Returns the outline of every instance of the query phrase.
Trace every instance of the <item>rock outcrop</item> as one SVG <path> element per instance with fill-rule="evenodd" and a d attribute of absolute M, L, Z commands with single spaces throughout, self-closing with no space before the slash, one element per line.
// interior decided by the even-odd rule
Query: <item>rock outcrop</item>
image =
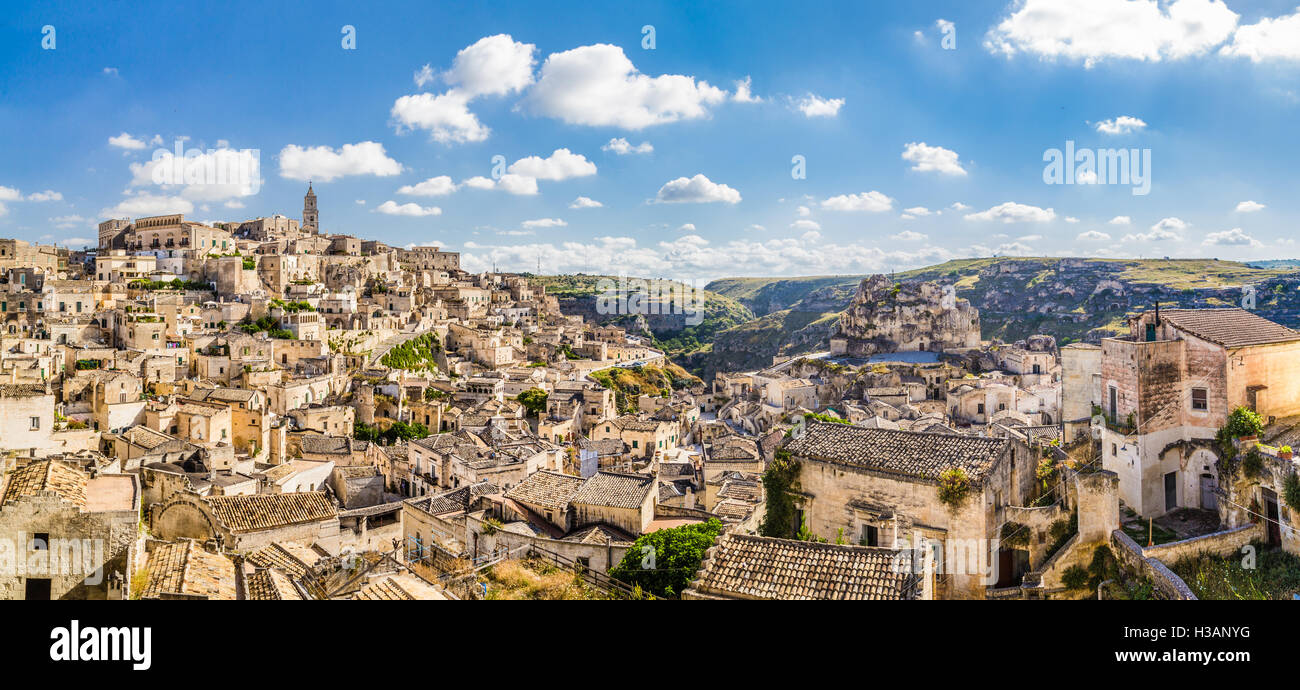
<path fill-rule="evenodd" d="M 863 279 L 853 299 L 839 320 L 840 331 L 831 339 L 831 353 L 858 356 L 868 356 L 879 353 L 913 351 L 960 351 L 980 347 L 980 314 L 967 300 L 957 297 L 951 287 L 932 282 L 895 282 L 882 274 Z"/>

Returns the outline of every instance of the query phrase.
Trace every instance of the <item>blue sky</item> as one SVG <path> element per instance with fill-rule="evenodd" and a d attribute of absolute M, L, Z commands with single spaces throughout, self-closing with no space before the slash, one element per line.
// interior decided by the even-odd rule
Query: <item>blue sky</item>
<path fill-rule="evenodd" d="M 900 269 L 979 255 L 1168 256 L 1250 259 L 1295 257 L 1296 162 L 1300 157 L 1300 18 L 1292 2 L 1110 0 L 896 3 L 387 3 L 358 8 L 345 4 L 229 3 L 208 9 L 175 3 L 43 4 L 5 10 L 0 26 L 0 236 L 81 246 L 102 218 L 180 211 L 198 221 L 239 220 L 277 213 L 299 217 L 308 177 L 314 181 L 324 228 L 401 245 L 434 243 L 460 251 L 471 269 L 583 271 L 698 279 L 735 275 L 807 275 Z M 1134 184 L 1046 184 L 1044 155 L 1069 141 L 1077 148 L 1150 151 L 1150 193 L 1133 195 Z M 183 149 L 254 151 L 261 181 L 254 185 L 154 184 L 150 160 L 179 141 Z M 355 49 L 344 49 L 344 26 L 355 27 Z M 643 48 L 645 25 L 654 26 L 654 49 Z M 792 176 L 794 156 L 803 156 L 805 176 Z"/>

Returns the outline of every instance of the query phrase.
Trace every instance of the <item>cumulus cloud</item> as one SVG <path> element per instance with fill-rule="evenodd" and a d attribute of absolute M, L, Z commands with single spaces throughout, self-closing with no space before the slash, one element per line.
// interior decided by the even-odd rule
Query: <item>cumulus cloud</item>
<path fill-rule="evenodd" d="M 598 208 L 604 207 L 602 203 L 585 196 L 578 196 L 574 201 L 569 204 L 569 209 Z"/>
<path fill-rule="evenodd" d="M 960 164 L 958 154 L 954 151 L 938 146 L 930 146 L 923 142 L 912 142 L 905 145 L 901 158 L 914 164 L 911 169 L 918 171 L 932 171 L 955 176 L 964 176 L 968 173 Z"/>
<path fill-rule="evenodd" d="M 1041 58 L 1080 61 L 1089 68 L 1104 59 L 1126 59 L 1157 62 L 1166 59 L 1176 60 L 1205 53 L 1226 40 L 1236 28 L 1238 16 L 1220 0 L 1175 0 L 1166 3 L 1155 0 L 1026 0 L 989 32 L 984 43 L 988 50 L 1010 57 L 1023 53 Z"/>
<path fill-rule="evenodd" d="M 458 188 L 449 176 L 444 175 L 430 178 L 414 185 L 404 185 L 397 190 L 398 194 L 413 196 L 444 196 L 452 193 Z"/>
<path fill-rule="evenodd" d="M 84 226 L 89 223 L 89 219 L 74 214 L 74 215 L 59 216 L 48 219 L 56 228 L 63 229 L 67 229 L 80 226 Z"/>
<path fill-rule="evenodd" d="M 602 146 L 602 150 L 611 151 L 619 155 L 638 154 L 647 154 L 653 152 L 653 147 L 648 141 L 644 141 L 640 144 L 634 146 L 628 142 L 626 138 L 619 137 L 610 139 L 608 143 Z"/>
<path fill-rule="evenodd" d="M 1256 63 L 1268 60 L 1300 60 L 1300 7 L 1296 12 L 1290 15 L 1274 18 L 1261 18 L 1258 23 L 1240 26 L 1233 36 L 1232 42 L 1220 49 L 1220 54 L 1227 56 L 1244 57 Z"/>
<path fill-rule="evenodd" d="M 1096 123 L 1096 130 L 1102 134 L 1113 135 L 1118 135 L 1127 134 L 1147 128 L 1147 123 L 1139 118 L 1128 116 L 1120 116 L 1115 118 L 1106 120 Z"/>
<path fill-rule="evenodd" d="M 1131 218 L 1128 216 L 1116 216 L 1111 219 L 1108 223 L 1112 225 L 1131 225 Z"/>
<path fill-rule="evenodd" d="M 392 200 L 388 200 L 376 207 L 375 211 L 387 215 L 413 217 L 439 216 L 442 212 L 440 208 L 436 207 L 423 207 L 415 203 L 398 204 Z"/>
<path fill-rule="evenodd" d="M 147 147 L 146 141 L 135 137 L 126 132 L 122 132 L 120 135 L 109 137 L 108 142 L 110 146 L 127 150 L 139 150 Z"/>
<path fill-rule="evenodd" d="M 46 191 L 29 194 L 26 198 L 29 201 L 39 202 L 54 201 L 60 201 L 63 199 L 63 195 L 59 192 L 51 190 L 44 190 Z"/>
<path fill-rule="evenodd" d="M 735 91 L 732 96 L 732 100 L 736 102 L 747 103 L 761 103 L 763 99 L 753 94 L 751 88 L 751 77 L 747 76 L 742 80 L 735 81 Z"/>
<path fill-rule="evenodd" d="M 1151 242 L 1180 241 L 1182 237 L 1181 232 L 1186 229 L 1188 223 L 1176 217 L 1167 217 L 1152 225 L 1148 233 L 1138 233 L 1125 235 L 1122 239 L 1126 242 L 1133 241 Z"/>
<path fill-rule="evenodd" d="M 1084 241 L 1103 241 L 1111 239 L 1110 235 L 1106 233 L 1094 230 L 1089 230 L 1078 235 L 1076 239 Z"/>
<path fill-rule="evenodd" d="M 575 154 L 566 148 L 556 149 L 549 157 L 543 159 L 537 156 L 531 156 L 518 160 L 507 169 L 509 173 L 542 180 L 559 181 L 571 178 L 594 175 L 597 171 L 596 166 L 580 154 Z"/>
<path fill-rule="evenodd" d="M 302 147 L 292 144 L 284 147 L 279 154 L 281 177 L 303 181 L 310 180 L 328 182 L 346 176 L 371 175 L 382 177 L 397 175 L 404 169 L 398 162 L 388 156 L 382 144 L 370 140 L 354 144 L 346 144 L 336 150 L 328 146 Z"/>
<path fill-rule="evenodd" d="M 140 193 L 135 195 L 129 196 L 114 206 L 102 209 L 98 215 L 102 218 L 114 218 L 152 216 L 179 213 L 192 213 L 195 207 L 191 201 L 177 196 L 158 195 L 147 193 Z"/>
<path fill-rule="evenodd" d="M 980 221 L 1000 221 L 1004 223 L 1033 222 L 1045 222 L 1053 220 L 1056 216 L 1054 210 L 1050 208 L 1046 209 L 1014 202 L 1003 202 L 984 211 L 965 215 L 965 220 Z"/>
<path fill-rule="evenodd" d="M 527 229 L 563 227 L 567 226 L 567 222 L 559 218 L 542 218 L 523 221 L 520 226 Z"/>
<path fill-rule="evenodd" d="M 691 76 L 666 74 L 655 77 L 640 73 L 619 45 L 595 44 L 549 55 L 541 67 L 536 84 L 528 91 L 522 105 L 532 112 L 573 124 L 591 126 L 609 126 L 633 130 L 671 122 L 708 117 L 710 107 L 726 100 L 727 92 Z"/>
<path fill-rule="evenodd" d="M 872 191 L 856 194 L 840 195 L 828 198 L 821 202 L 821 207 L 828 210 L 839 211 L 852 211 L 883 212 L 892 209 L 894 200 L 880 192 Z"/>
<path fill-rule="evenodd" d="M 462 182 L 462 186 L 477 189 L 487 190 L 498 189 L 514 195 L 535 195 L 539 192 L 536 178 L 507 173 L 496 180 L 480 176 L 469 178 Z"/>
<path fill-rule="evenodd" d="M 471 102 L 481 97 L 506 95 L 523 89 L 532 83 L 535 45 L 516 42 L 509 35 L 499 34 L 483 38 L 458 52 L 450 69 L 437 76 L 451 88 L 441 94 L 423 93 L 402 96 L 395 101 L 390 113 L 396 123 L 399 133 L 406 130 L 427 130 L 433 140 L 445 144 L 484 141 L 492 131 L 469 109 Z M 416 85 L 422 87 L 435 79 L 431 66 L 427 65 L 415 74 Z"/>
<path fill-rule="evenodd" d="M 923 241 L 929 239 L 926 234 L 906 230 L 890 236 L 891 239 L 903 241 Z"/>
<path fill-rule="evenodd" d="M 1241 213 L 1250 213 L 1262 210 L 1267 207 L 1265 205 L 1251 200 L 1247 200 L 1238 203 L 1235 208 L 1235 211 Z"/>
<path fill-rule="evenodd" d="M 693 178 L 680 177 L 666 183 L 658 191 L 656 201 L 660 203 L 702 203 L 719 202 L 735 204 L 742 200 L 739 192 L 725 184 L 715 183 L 702 174 L 696 174 Z"/>
<path fill-rule="evenodd" d="M 1250 236 L 1244 233 L 1241 228 L 1234 228 L 1229 230 L 1220 232 L 1208 233 L 1202 244 L 1206 246 L 1217 246 L 1238 247 L 1242 246 L 1251 247 L 1263 247 L 1262 243 Z"/>
<path fill-rule="evenodd" d="M 795 230 L 806 231 L 817 231 L 821 229 L 820 224 L 812 220 L 806 219 L 800 219 L 791 223 L 790 227 Z"/>
<path fill-rule="evenodd" d="M 886 251 L 874 246 L 809 241 L 796 236 L 759 242 L 739 240 L 715 244 L 693 233 L 643 246 L 631 237 L 598 237 L 586 242 L 534 243 L 492 246 L 466 242 L 462 254 L 462 265 L 470 272 L 488 270 L 495 264 L 499 270 L 535 270 L 539 257 L 546 270 L 559 273 L 594 272 L 635 276 L 665 276 L 680 280 L 701 280 L 734 275 L 775 276 L 822 274 L 859 274 L 936 264 L 959 256 L 949 249 L 925 246 L 909 251 L 898 250 Z"/>
<path fill-rule="evenodd" d="M 795 102 L 795 107 L 807 117 L 835 117 L 845 102 L 844 98 L 832 99 L 825 99 L 811 93 L 809 93 L 802 98 Z"/>

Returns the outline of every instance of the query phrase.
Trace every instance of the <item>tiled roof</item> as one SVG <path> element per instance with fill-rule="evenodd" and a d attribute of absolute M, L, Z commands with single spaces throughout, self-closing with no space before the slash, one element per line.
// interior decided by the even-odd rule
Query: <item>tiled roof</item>
<path fill-rule="evenodd" d="M 244 495 L 205 497 L 215 517 L 232 532 L 242 532 L 272 529 L 289 525 L 335 518 L 338 512 L 324 492 L 301 492 L 302 493 Z"/>
<path fill-rule="evenodd" d="M 635 538 L 618 529 L 611 526 L 600 524 L 596 524 L 578 529 L 562 539 L 563 541 L 597 545 L 604 545 L 608 542 L 614 544 L 631 544 Z"/>
<path fill-rule="evenodd" d="M 236 573 L 234 563 L 225 556 L 206 552 L 196 540 L 186 539 L 176 542 L 157 545 L 149 556 L 147 567 L 149 579 L 141 598 L 152 599 L 167 594 L 179 594 L 205 597 L 209 599 L 232 600 L 236 599 L 235 580 Z"/>
<path fill-rule="evenodd" d="M 247 598 L 251 600 L 301 600 L 302 596 L 287 577 L 280 571 L 273 568 L 259 570 L 247 578 Z"/>
<path fill-rule="evenodd" d="M 1159 312 L 1161 318 L 1194 335 L 1229 348 L 1300 340 L 1300 333 L 1240 308 L 1223 308 L 1219 309 L 1164 309 Z"/>
<path fill-rule="evenodd" d="M 895 565 L 896 556 L 907 553 L 879 547 L 852 546 L 734 534 L 722 534 L 708 552 L 690 588 L 705 595 L 755 599 L 883 600 L 915 599 L 919 593 L 919 577 Z"/>
<path fill-rule="evenodd" d="M 533 505 L 556 510 L 565 510 L 576 492 L 582 487 L 584 480 L 580 477 L 547 470 L 539 470 L 508 491 L 505 496 L 514 500 Z"/>
<path fill-rule="evenodd" d="M 250 553 L 247 557 L 247 561 L 260 568 L 272 568 L 282 570 L 297 579 L 304 577 L 307 573 L 321 558 L 321 554 L 314 551 L 309 547 L 296 542 L 272 542 Z"/>
<path fill-rule="evenodd" d="M 657 482 L 655 478 L 650 476 L 602 471 L 588 478 L 573 497 L 570 502 L 598 506 L 635 509 L 641 506 L 647 493 L 654 489 Z"/>
<path fill-rule="evenodd" d="M 392 575 L 376 581 L 364 587 L 353 596 L 353 600 L 443 600 L 448 599 L 440 590 L 413 576 L 405 575 Z"/>
<path fill-rule="evenodd" d="M 481 495 L 498 493 L 500 488 L 489 482 L 479 482 L 474 484 L 457 488 L 438 495 L 417 499 L 410 501 L 411 505 L 421 510 L 437 515 L 468 510 L 474 498 Z"/>
<path fill-rule="evenodd" d="M 973 483 L 981 483 L 1009 445 L 1009 440 L 954 434 L 921 433 L 889 429 L 873 429 L 836 423 L 817 422 L 809 425 L 804 436 L 793 440 L 785 447 L 791 454 L 805 458 L 888 473 L 937 480 L 943 471 L 953 468 L 963 469 Z"/>
<path fill-rule="evenodd" d="M 0 505 L 43 491 L 53 491 L 66 500 L 82 508 L 86 508 L 86 485 L 89 477 L 80 469 L 62 462 L 50 460 L 44 460 L 31 463 L 9 474 Z"/>

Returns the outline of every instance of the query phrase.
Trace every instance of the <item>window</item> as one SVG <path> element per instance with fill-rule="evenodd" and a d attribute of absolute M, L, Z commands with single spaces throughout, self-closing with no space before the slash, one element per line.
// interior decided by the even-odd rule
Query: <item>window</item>
<path fill-rule="evenodd" d="M 40 416 L 31 416 L 30 419 L 30 430 L 40 430 Z"/>
<path fill-rule="evenodd" d="M 1192 409 L 1203 411 L 1208 409 L 1207 392 L 1207 388 L 1193 388 L 1191 392 L 1191 401 Z"/>

